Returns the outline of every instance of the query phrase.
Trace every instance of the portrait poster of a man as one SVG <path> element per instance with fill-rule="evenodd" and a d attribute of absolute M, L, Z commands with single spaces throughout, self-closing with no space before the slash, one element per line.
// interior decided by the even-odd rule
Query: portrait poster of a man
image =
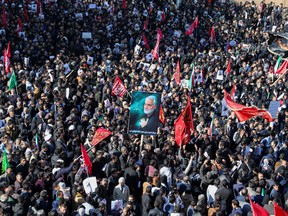
<path fill-rule="evenodd" d="M 155 135 L 157 134 L 157 129 L 159 121 L 159 112 L 161 100 L 161 95 L 157 93 L 145 92 L 133 92 L 132 95 L 132 102 L 130 108 L 130 115 L 128 133 L 132 134 Z"/>

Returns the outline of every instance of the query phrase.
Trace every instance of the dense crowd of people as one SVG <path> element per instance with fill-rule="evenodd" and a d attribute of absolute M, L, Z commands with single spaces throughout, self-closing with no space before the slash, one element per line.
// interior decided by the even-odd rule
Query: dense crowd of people
<path fill-rule="evenodd" d="M 9 24 L 1 29 L 1 45 L 2 51 L 10 43 L 12 53 L 9 73 L 5 73 L 4 61 L 0 63 L 1 75 L 0 121 L 2 162 L 6 152 L 9 164 L 0 175 L 0 215 L 83 215 L 160 216 L 175 213 L 179 215 L 240 216 L 252 215 L 249 199 L 263 207 L 273 216 L 273 202 L 277 204 L 288 211 L 287 179 L 288 175 L 288 99 L 286 74 L 277 77 L 270 74 L 279 56 L 269 53 L 266 42 L 271 31 L 288 32 L 288 8 L 263 1 L 259 6 L 252 1 L 238 4 L 223 0 L 208 1 L 186 0 L 179 5 L 172 1 L 134 1 L 66 0 L 35 2 L 14 0 L 1 3 Z M 159 122 L 157 136 L 143 136 L 143 148 L 140 152 L 140 135 L 128 134 L 130 94 L 119 97 L 111 95 L 113 82 L 116 76 L 122 80 L 128 92 L 141 91 L 161 93 L 161 99 L 165 120 L 163 124 Z M 234 113 L 228 110 L 223 101 L 223 89 L 229 92 L 236 85 L 234 100 L 242 105 L 268 109 L 270 101 L 281 101 L 273 123 L 256 116 L 244 123 L 238 121 Z M 174 122 L 186 105 L 188 93 L 191 101 L 195 129 L 188 144 L 180 147 L 175 143 Z M 182 80 L 189 80 L 195 65 L 195 81 L 191 89 L 176 83 L 173 77 L 178 59 L 180 63 Z M 96 130 L 101 127 L 111 131 L 112 135 L 93 147 L 91 143 Z M 92 164 L 92 174 L 88 175 L 81 158 L 80 143 L 85 146 Z M 154 59 L 151 52 L 156 43 L 157 27 L 164 33 L 159 50 L 159 60 Z M 89 177 L 97 177 L 97 189 L 88 191 L 83 181 Z M 7 84 L 13 71 L 16 76 L 18 86 L 10 90 Z M 200 20 L 192 35 L 184 34 L 196 17 Z M 213 117 L 214 127 L 212 135 L 207 135 Z M 231 73 L 224 73 L 231 59 Z M 143 44 L 143 32 L 151 48 Z M 212 25 L 217 36 L 211 38 Z M 19 18 L 23 24 L 19 32 Z M 34 7 L 41 7 L 41 12 Z"/>

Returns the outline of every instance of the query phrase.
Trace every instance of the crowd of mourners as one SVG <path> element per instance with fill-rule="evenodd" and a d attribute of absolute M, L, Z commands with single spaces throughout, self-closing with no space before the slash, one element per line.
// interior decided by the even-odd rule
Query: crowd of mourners
<path fill-rule="evenodd" d="M 263 207 L 272 215 L 274 202 L 288 211 L 288 91 L 288 81 L 285 74 L 279 77 L 271 75 L 278 56 L 267 51 L 268 32 L 288 32 L 288 8 L 264 1 L 259 5 L 251 1 L 236 3 L 223 0 L 201 1 L 183 0 L 181 4 L 170 0 L 127 0 L 117 1 L 91 0 L 25 1 L 15 0 L 1 2 L 9 24 L 1 29 L 0 46 L 3 51 L 10 41 L 11 53 L 9 73 L 5 73 L 4 62 L 0 62 L 0 106 L 1 154 L 7 153 L 9 168 L 2 170 L 0 178 L 0 215 L 10 216 L 33 215 L 81 215 L 161 216 L 176 215 L 243 216 L 252 215 L 249 199 Z M 162 125 L 159 121 L 157 136 L 143 136 L 143 148 L 140 152 L 140 135 L 127 134 L 132 91 L 160 92 L 165 121 Z M 271 101 L 281 101 L 276 117 L 272 123 L 258 116 L 240 123 L 233 112 L 229 111 L 223 102 L 223 90 L 230 92 L 234 85 L 236 89 L 234 99 L 238 103 L 267 110 Z M 180 147 L 175 143 L 174 122 L 188 102 L 186 94 L 190 95 L 195 129 L 188 144 Z M 191 89 L 176 83 L 173 77 L 179 59 L 182 80 L 189 80 L 194 66 L 195 80 Z M 122 80 L 128 92 L 122 98 L 111 94 L 113 82 L 116 76 Z M 101 127 L 111 131 L 111 135 L 92 148 L 91 143 L 96 130 Z M 92 164 L 92 174 L 88 175 L 81 158 L 80 143 L 85 146 Z M 150 53 L 157 41 L 157 27 L 164 33 L 160 44 L 158 61 Z M 83 182 L 87 177 L 97 177 L 97 188 L 89 192 Z M 198 26 L 190 36 L 184 33 L 198 16 Z M 9 90 L 8 82 L 13 71 L 16 75 L 17 87 Z M 143 43 L 143 32 L 151 48 L 147 49 Z M 224 73 L 231 58 L 231 74 Z M 212 135 L 208 135 L 212 117 L 214 121 Z M 19 19 L 24 23 L 19 34 L 15 31 L 19 26 Z M 36 4 L 41 5 L 40 15 L 35 8 Z M 211 38 L 212 25 L 216 34 L 215 38 Z M 223 77 L 219 76 L 219 71 L 224 71 Z M 143 31 L 144 24 L 148 27 Z"/>

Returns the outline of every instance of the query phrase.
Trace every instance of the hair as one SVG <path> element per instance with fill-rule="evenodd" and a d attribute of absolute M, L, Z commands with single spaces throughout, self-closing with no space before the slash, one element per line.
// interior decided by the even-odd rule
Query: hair
<path fill-rule="evenodd" d="M 235 199 L 233 199 L 232 202 L 232 204 L 237 206 L 238 208 L 239 206 L 239 201 Z"/>
<path fill-rule="evenodd" d="M 150 194 L 152 190 L 152 188 L 153 187 L 149 186 L 147 187 L 146 188 L 146 193 Z"/>
<path fill-rule="evenodd" d="M 156 106 L 157 104 L 157 100 L 155 96 L 153 95 L 149 95 L 151 96 L 146 97 L 145 101 L 149 100 L 153 100 L 153 105 Z"/>

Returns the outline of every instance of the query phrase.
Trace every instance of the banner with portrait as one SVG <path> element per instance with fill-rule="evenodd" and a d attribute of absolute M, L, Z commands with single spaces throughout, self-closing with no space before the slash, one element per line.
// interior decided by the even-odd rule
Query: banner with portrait
<path fill-rule="evenodd" d="M 129 122 L 128 133 L 132 134 L 155 135 L 157 134 L 157 130 L 159 121 L 159 114 L 161 99 L 161 94 L 157 93 L 145 92 L 133 92 L 132 95 L 132 99 L 130 109 L 130 115 Z"/>

